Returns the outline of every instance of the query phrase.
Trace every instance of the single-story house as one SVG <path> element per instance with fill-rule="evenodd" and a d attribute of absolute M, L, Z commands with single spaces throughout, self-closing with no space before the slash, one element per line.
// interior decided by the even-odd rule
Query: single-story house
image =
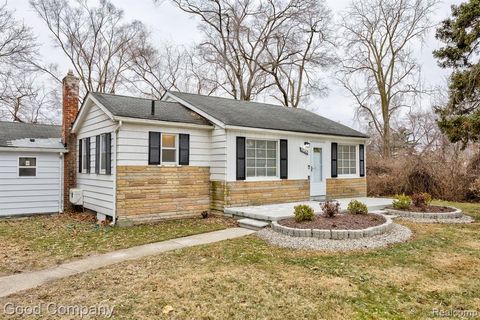
<path fill-rule="evenodd" d="M 57 212 L 63 212 L 63 155 L 66 151 L 61 141 L 61 126 L 30 124 L 1 121 L 0 126 L 0 216 L 7 216 L 37 214 Z"/>
<path fill-rule="evenodd" d="M 74 203 L 97 213 L 97 217 L 124 224 L 147 222 L 163 219 L 198 215 L 205 211 L 221 211 L 229 207 L 291 202 L 317 199 L 366 196 L 365 145 L 368 137 L 362 133 L 303 109 L 297 109 L 268 104 L 178 92 L 168 92 L 159 100 L 91 92 L 86 95 L 79 110 L 79 79 L 70 72 L 63 80 L 63 114 L 61 127 L 52 126 L 28 125 L 28 129 L 6 129 L 20 124 L 5 124 L 0 129 L 0 213 L 28 213 L 67 209 Z M 44 134 L 36 133 L 37 128 L 49 132 Z M 34 172 L 36 177 L 23 177 Z"/>
<path fill-rule="evenodd" d="M 365 147 L 367 135 L 303 109 L 296 109 L 275 105 L 178 92 L 167 92 L 161 101 L 110 94 L 90 92 L 86 97 L 71 130 L 76 136 L 76 187 L 82 190 L 84 207 L 122 223 L 139 222 L 194 215 L 211 210 L 222 211 L 226 207 L 255 205 L 308 200 L 312 198 L 332 198 L 366 196 Z"/>

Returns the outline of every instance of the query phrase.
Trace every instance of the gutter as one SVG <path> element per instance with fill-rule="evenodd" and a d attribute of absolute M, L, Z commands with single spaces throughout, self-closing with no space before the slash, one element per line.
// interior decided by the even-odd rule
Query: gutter
<path fill-rule="evenodd" d="M 117 170 L 118 150 L 118 133 L 123 123 L 120 119 L 114 131 L 115 133 L 115 151 L 114 162 L 113 166 L 115 170 L 114 173 L 114 183 L 113 187 L 114 195 L 113 194 L 114 200 L 114 206 L 111 226 L 115 226 L 117 217 L 116 210 L 117 212 Z"/>
<path fill-rule="evenodd" d="M 56 152 L 63 153 L 67 153 L 68 151 L 67 149 L 55 148 L 50 148 L 34 147 L 28 148 L 30 147 L 0 147 L 0 151 L 9 151 L 16 152 L 14 151 L 27 152 L 51 152 L 58 153 Z"/>
<path fill-rule="evenodd" d="M 115 121 L 122 121 L 126 123 L 145 124 L 159 125 L 173 127 L 174 127 L 196 128 L 201 129 L 213 129 L 213 125 L 206 125 L 196 124 L 181 122 L 167 121 L 147 119 L 132 118 L 128 117 L 116 116 L 114 118 Z"/>

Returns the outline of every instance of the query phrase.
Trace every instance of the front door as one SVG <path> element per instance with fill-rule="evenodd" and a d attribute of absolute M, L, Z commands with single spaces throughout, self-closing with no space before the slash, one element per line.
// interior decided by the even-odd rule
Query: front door
<path fill-rule="evenodd" d="M 323 164 L 324 162 L 324 149 L 321 145 L 317 145 L 313 144 L 311 150 L 311 161 L 310 168 L 311 172 L 310 177 L 310 196 L 316 196 L 325 195 L 325 181 Z"/>

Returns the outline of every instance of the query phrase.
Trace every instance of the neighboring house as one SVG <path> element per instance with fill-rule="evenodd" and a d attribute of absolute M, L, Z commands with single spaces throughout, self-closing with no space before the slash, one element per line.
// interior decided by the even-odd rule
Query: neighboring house
<path fill-rule="evenodd" d="M 288 108 L 281 106 L 176 92 L 168 92 L 161 101 L 99 93 L 89 93 L 85 98 L 71 131 L 76 138 L 75 161 L 71 160 L 77 173 L 75 187 L 83 190 L 84 207 L 121 223 L 141 222 L 195 215 L 208 210 L 222 211 L 226 207 L 256 205 L 317 199 L 366 196 L 365 159 L 365 145 L 367 136 L 350 128 L 305 110 Z M 64 104 L 64 113 L 73 114 L 74 104 Z"/>
<path fill-rule="evenodd" d="M 63 212 L 63 155 L 66 151 L 61 141 L 61 126 L 30 124 L 14 122 L 0 122 L 0 216 L 8 216 Z"/>

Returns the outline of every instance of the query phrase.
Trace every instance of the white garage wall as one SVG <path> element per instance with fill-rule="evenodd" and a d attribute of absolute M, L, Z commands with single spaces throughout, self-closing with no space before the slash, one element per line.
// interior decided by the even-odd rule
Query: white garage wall
<path fill-rule="evenodd" d="M 0 152 L 0 216 L 16 215 L 21 214 L 46 213 L 59 212 L 60 208 L 61 188 L 61 171 L 62 159 L 59 153 L 16 152 Z M 18 177 L 18 157 L 37 157 L 37 173 L 36 177 Z"/>
<path fill-rule="evenodd" d="M 84 207 L 93 211 L 111 216 L 114 214 L 115 206 L 115 199 L 114 195 L 115 191 L 115 168 L 114 164 L 115 150 L 115 132 L 116 124 L 99 108 L 91 102 L 90 109 L 83 122 L 80 126 L 77 135 L 77 158 L 76 160 L 77 164 L 75 169 L 77 173 L 77 188 L 83 189 L 84 201 Z M 111 145 L 112 171 L 111 175 L 99 174 L 95 174 L 95 155 L 96 141 L 95 136 L 101 134 L 110 132 L 112 138 Z M 90 155 L 91 165 L 91 173 L 78 173 L 78 139 L 90 137 L 91 151 Z"/>

